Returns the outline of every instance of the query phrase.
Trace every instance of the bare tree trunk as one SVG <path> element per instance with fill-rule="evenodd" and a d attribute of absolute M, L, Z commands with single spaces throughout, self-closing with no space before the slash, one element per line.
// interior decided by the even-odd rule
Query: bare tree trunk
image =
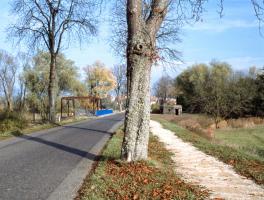
<path fill-rule="evenodd" d="M 122 113 L 122 97 L 121 99 L 120 94 L 118 91 L 117 96 L 117 100 L 120 113 L 121 111 Z"/>
<path fill-rule="evenodd" d="M 128 64 L 128 86 L 129 84 L 128 98 L 126 114 L 125 127 L 125 134 L 123 142 L 121 155 L 123 159 L 129 162 L 131 161 L 142 160 L 147 159 L 148 153 L 149 128 L 150 112 L 150 73 L 152 62 L 149 58 L 142 55 L 138 55 L 133 53 L 129 55 L 127 60 Z"/>
<path fill-rule="evenodd" d="M 7 100 L 7 110 L 8 112 L 12 112 L 13 110 L 13 106 L 12 97 L 9 97 L 5 100 Z"/>
<path fill-rule="evenodd" d="M 20 87 L 19 102 L 19 110 L 20 112 L 24 111 L 25 107 L 25 101 L 26 87 L 24 82 L 22 81 L 20 81 Z"/>
<path fill-rule="evenodd" d="M 9 87 L 5 85 L 3 81 L 2 86 L 3 84 L 3 89 L 5 96 L 6 104 L 7 108 L 7 112 L 9 112 L 13 111 L 12 97 L 9 93 L 9 90 L 6 88 Z"/>
<path fill-rule="evenodd" d="M 55 55 L 51 53 L 50 71 L 49 84 L 48 92 L 49 98 L 49 121 L 55 123 L 56 121 L 56 57 Z"/>
<path fill-rule="evenodd" d="M 165 15 L 163 15 L 166 10 L 168 2 L 166 0 L 162 1 L 153 1 L 152 11 L 148 19 L 145 21 L 142 16 L 142 1 L 138 0 L 127 0 L 127 23 L 128 27 L 127 50 L 127 92 L 128 96 L 125 123 L 125 134 L 122 146 L 121 153 L 122 159 L 128 161 L 127 162 L 147 159 L 148 153 L 149 128 L 150 114 L 150 81 L 151 67 L 153 63 L 153 59 L 156 55 L 156 35 L 159 28 Z"/>
<path fill-rule="evenodd" d="M 122 100 L 119 96 L 119 104 L 118 102 L 119 106 L 119 111 L 122 112 Z"/>
<path fill-rule="evenodd" d="M 26 87 L 24 83 L 23 97 L 22 100 L 22 107 L 23 111 L 25 108 L 26 94 L 26 90 L 27 92 Z"/>

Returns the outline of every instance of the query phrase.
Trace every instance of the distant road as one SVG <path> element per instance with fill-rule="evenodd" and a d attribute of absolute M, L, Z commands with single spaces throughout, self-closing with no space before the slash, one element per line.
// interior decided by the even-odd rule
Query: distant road
<path fill-rule="evenodd" d="M 38 132 L 32 134 L 5 140 L 0 142 L 0 200 L 39 200 L 50 199 L 63 200 L 72 199 L 81 184 L 83 179 L 88 173 L 91 166 L 96 157 L 96 154 L 100 151 L 111 135 L 112 132 L 123 122 L 124 114 L 118 114 L 87 121 L 81 122 L 73 124 Z"/>

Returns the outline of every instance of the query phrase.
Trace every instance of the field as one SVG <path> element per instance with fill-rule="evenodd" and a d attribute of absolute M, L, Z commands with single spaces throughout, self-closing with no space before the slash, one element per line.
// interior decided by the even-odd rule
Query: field
<path fill-rule="evenodd" d="M 232 129 L 216 130 L 215 136 L 216 140 L 217 141 L 223 145 L 225 145 L 233 148 L 245 154 L 249 155 L 253 157 L 257 160 L 264 161 L 264 125 L 260 125 L 253 128 L 242 128 Z"/>
<path fill-rule="evenodd" d="M 166 128 L 175 132 L 176 135 L 185 141 L 189 142 L 202 151 L 215 157 L 224 162 L 233 166 L 238 173 L 254 180 L 257 184 L 264 184 L 264 125 L 256 125 L 249 128 L 233 128 L 228 126 L 228 125 L 221 129 L 212 130 L 210 123 L 211 119 L 205 116 L 193 115 L 183 115 L 182 117 L 161 115 L 152 115 L 152 119 L 158 121 Z M 208 130 L 210 130 L 211 137 L 208 136 Z"/>

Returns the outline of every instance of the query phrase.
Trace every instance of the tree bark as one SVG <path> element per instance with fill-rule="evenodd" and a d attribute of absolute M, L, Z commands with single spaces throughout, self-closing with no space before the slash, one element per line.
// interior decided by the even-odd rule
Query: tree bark
<path fill-rule="evenodd" d="M 7 112 L 9 112 L 13 111 L 12 95 L 10 93 L 11 89 L 10 91 L 10 87 L 9 90 L 7 84 L 4 83 L 4 81 L 2 81 L 2 84 L 5 97 L 7 109 Z"/>
<path fill-rule="evenodd" d="M 147 159 L 148 153 L 149 127 L 150 115 L 150 81 L 151 67 L 157 54 L 156 49 L 156 35 L 167 12 L 168 0 L 156 0 L 152 1 L 151 10 L 148 18 L 144 19 L 142 16 L 142 0 L 127 0 L 127 23 L 128 27 L 127 50 L 127 78 L 128 96 L 125 123 L 125 134 L 122 146 L 121 154 L 121 158 L 129 162 L 132 161 L 143 160 Z"/>
<path fill-rule="evenodd" d="M 125 125 L 125 134 L 122 147 L 121 155 L 122 159 L 128 161 L 127 162 L 147 159 L 148 155 L 149 126 L 150 114 L 150 73 L 153 60 L 148 56 L 152 50 L 148 46 L 150 41 L 146 35 L 141 33 L 132 36 L 129 40 L 127 52 L 127 65 L 129 70 L 127 74 L 128 90 L 128 98 L 126 114 Z"/>
<path fill-rule="evenodd" d="M 143 55 L 144 54 L 139 55 L 135 53 L 131 53 L 128 55 L 127 62 L 129 71 L 128 72 L 128 82 L 129 88 L 125 124 L 125 134 L 123 142 L 121 155 L 123 160 L 129 161 L 134 161 L 147 159 L 148 153 L 149 128 L 150 112 L 150 74 L 152 62 L 149 58 Z"/>
<path fill-rule="evenodd" d="M 7 110 L 8 112 L 12 112 L 13 110 L 13 106 L 12 99 L 13 98 L 9 97 L 7 99 Z"/>
<path fill-rule="evenodd" d="M 55 123 L 56 121 L 56 55 L 55 55 L 51 53 L 50 71 L 49 80 L 49 86 L 48 90 L 49 100 L 49 121 Z"/>
<path fill-rule="evenodd" d="M 13 103 L 11 94 L 8 92 L 6 94 L 6 100 L 7 110 L 8 112 L 12 112 L 13 110 Z"/>

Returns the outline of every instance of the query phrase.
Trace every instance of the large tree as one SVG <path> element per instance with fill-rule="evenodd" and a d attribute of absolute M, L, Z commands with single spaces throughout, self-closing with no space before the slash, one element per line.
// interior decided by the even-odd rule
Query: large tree
<path fill-rule="evenodd" d="M 218 123 L 220 122 L 222 118 L 225 118 L 229 116 L 232 111 L 232 104 L 236 102 L 231 102 L 230 93 L 230 87 L 232 84 L 230 80 L 230 75 L 231 77 L 232 71 L 231 66 L 226 63 L 216 62 L 215 61 L 211 63 L 211 67 L 208 74 L 202 84 L 203 87 L 199 90 L 197 92 L 201 95 L 203 111 L 213 117 L 215 122 L 216 128 L 218 128 Z"/>
<path fill-rule="evenodd" d="M 18 78 L 18 92 L 16 101 L 17 105 L 16 106 L 18 111 L 21 112 L 25 111 L 26 105 L 26 92 L 27 90 L 26 85 L 26 81 L 23 73 L 19 73 Z M 25 71 L 31 67 L 32 65 L 32 59 L 28 54 L 21 52 L 16 56 L 16 57 L 18 65 L 19 65 L 19 69 Z"/>
<path fill-rule="evenodd" d="M 89 92 L 90 90 L 90 95 L 95 96 L 97 96 L 101 98 L 106 98 L 108 94 L 111 90 L 115 89 L 116 85 L 116 80 L 111 70 L 106 67 L 102 62 L 98 61 L 97 61 L 91 65 L 88 65 L 84 70 L 86 74 L 86 82 L 88 86 Z"/>
<path fill-rule="evenodd" d="M 147 158 L 147 152 L 149 133 L 150 105 L 150 76 L 151 68 L 157 59 L 163 59 L 162 52 L 168 53 L 169 56 L 175 57 L 175 52 L 166 46 L 162 48 L 158 46 L 163 42 L 166 42 L 171 39 L 171 33 L 175 33 L 179 25 L 189 19 L 199 20 L 199 16 L 203 11 L 203 5 L 207 0 L 127 0 L 121 2 L 126 3 L 126 20 L 123 19 L 118 25 L 127 22 L 127 31 L 124 32 L 127 34 L 127 41 L 121 40 L 120 44 L 126 44 L 127 71 L 128 85 L 128 107 L 126 112 L 125 125 L 125 136 L 123 142 L 121 154 L 122 158 L 127 161 L 133 161 Z M 263 1 L 251 0 L 254 6 L 256 15 L 260 21 L 263 20 Z M 222 6 L 223 0 L 219 0 L 220 4 L 220 15 L 222 15 L 223 8 Z M 117 35 L 124 35 L 123 31 L 117 31 Z"/>
<path fill-rule="evenodd" d="M 179 98 L 179 103 L 189 112 L 195 113 L 199 112 L 203 112 L 204 105 L 204 99 L 202 93 L 203 93 L 206 79 L 209 75 L 209 69 L 207 65 L 205 64 L 195 64 L 184 71 L 177 77 L 175 83 L 176 87 L 182 94 Z"/>
<path fill-rule="evenodd" d="M 47 120 L 48 114 L 48 94 L 49 86 L 48 88 L 49 82 L 49 68 L 50 54 L 47 52 L 39 52 L 33 59 L 32 66 L 25 69 L 22 75 L 24 80 L 27 91 L 26 95 L 27 103 L 29 103 L 29 106 L 33 113 L 40 113 L 43 120 Z M 56 61 L 57 63 L 56 69 L 56 73 L 58 77 L 58 83 L 55 89 L 56 93 L 56 97 L 57 97 L 66 93 L 75 95 L 79 93 L 79 90 L 82 83 L 80 82 L 79 77 L 78 70 L 73 61 L 66 58 L 63 54 L 59 54 Z"/>
<path fill-rule="evenodd" d="M 173 84 L 173 80 L 170 76 L 166 75 L 164 75 L 156 82 L 154 88 L 155 96 L 159 98 L 162 102 L 166 102 L 167 98 L 176 98 L 176 90 Z"/>
<path fill-rule="evenodd" d="M 98 2 L 94 0 L 13 0 L 11 13 L 15 13 L 17 19 L 15 24 L 11 25 L 10 29 L 10 35 L 17 37 L 19 41 L 24 40 L 31 50 L 41 48 L 42 46 L 49 51 L 50 56 L 49 85 L 48 89 L 49 99 L 49 120 L 55 123 L 56 111 L 56 86 L 57 82 L 56 73 L 56 59 L 63 46 L 62 44 L 63 40 L 67 39 L 67 45 L 72 40 L 77 40 L 81 41 L 84 37 L 88 38 L 96 33 L 96 22 L 94 14 L 96 10 Z"/>
<path fill-rule="evenodd" d="M 202 5 L 204 1 L 189 0 L 187 1 L 160 0 L 126 0 L 127 37 L 126 44 L 128 89 L 128 98 L 125 122 L 125 136 L 123 142 L 121 155 L 124 160 L 129 161 L 141 160 L 147 158 L 147 154 L 149 134 L 150 106 L 150 75 L 152 65 L 159 60 L 163 60 L 166 58 L 177 58 L 177 52 L 166 45 L 169 42 L 174 42 L 178 40 L 177 36 L 179 25 L 183 20 L 192 19 L 197 20 L 199 19 L 199 15 L 202 11 Z"/>

